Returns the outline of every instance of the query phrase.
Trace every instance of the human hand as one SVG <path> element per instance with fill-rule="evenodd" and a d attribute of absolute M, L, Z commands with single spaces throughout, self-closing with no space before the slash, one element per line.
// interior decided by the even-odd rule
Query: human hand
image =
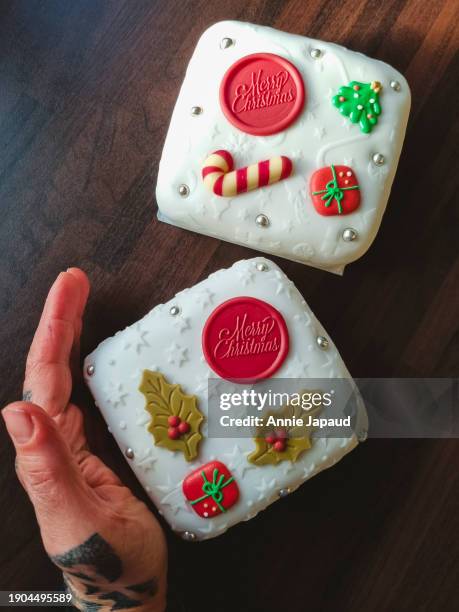
<path fill-rule="evenodd" d="M 27 358 L 23 401 L 10 404 L 1 412 L 16 450 L 16 467 L 18 476 L 34 507 L 45 548 L 51 559 L 64 573 L 64 578 L 74 597 L 73 604 L 81 610 L 163 610 L 165 606 L 167 551 L 164 535 L 160 526 L 145 504 L 136 498 L 109 468 L 87 448 L 81 411 L 70 400 L 72 385 L 71 362 L 78 362 L 82 317 L 89 292 L 89 281 L 81 270 L 72 268 L 58 276 L 50 291 Z"/>

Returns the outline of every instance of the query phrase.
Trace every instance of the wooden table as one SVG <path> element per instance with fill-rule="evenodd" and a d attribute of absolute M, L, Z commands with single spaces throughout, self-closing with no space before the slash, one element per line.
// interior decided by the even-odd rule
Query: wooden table
<path fill-rule="evenodd" d="M 156 222 L 154 191 L 157 168 L 172 109 L 189 58 L 201 32 L 214 21 L 230 18 L 252 21 L 339 43 L 392 64 L 407 76 L 414 98 L 406 142 L 382 229 L 366 257 L 348 268 L 343 278 L 282 260 L 277 261 L 292 278 L 339 347 L 353 376 L 453 376 L 458 374 L 458 272 L 457 155 L 458 7 L 456 0 L 366 2 L 362 1 L 251 1 L 203 2 L 103 0 L 3 0 L 0 6 L 0 223 L 1 403 L 20 397 L 25 356 L 48 288 L 58 272 L 74 264 L 88 271 L 93 289 L 85 323 L 83 353 L 93 349 L 99 341 L 142 316 L 149 309 L 213 271 L 256 253 Z M 336 466 L 246 524 L 213 541 L 197 545 L 186 544 L 170 534 L 170 589 L 181 596 L 187 610 L 339 611 L 450 611 L 459 609 L 459 522 L 458 489 L 459 443 L 455 440 L 371 440 Z M 2 424 L 0 487 L 1 541 L 0 545 L 1 589 L 50 589 L 60 586 L 60 575 L 45 556 L 31 506 L 15 478 L 13 451 Z M 82 384 L 75 391 L 86 410 L 91 447 L 143 496 Z"/>

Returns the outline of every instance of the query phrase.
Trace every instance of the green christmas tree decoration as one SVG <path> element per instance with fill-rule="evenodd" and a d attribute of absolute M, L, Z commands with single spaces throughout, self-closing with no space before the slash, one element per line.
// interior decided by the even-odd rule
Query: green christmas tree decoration
<path fill-rule="evenodd" d="M 379 99 L 379 93 L 383 87 L 377 80 L 370 83 L 363 83 L 355 81 L 351 81 L 349 85 L 340 87 L 337 95 L 333 96 L 332 101 L 333 105 L 338 108 L 341 114 L 350 118 L 352 123 L 359 123 L 361 131 L 365 133 L 370 133 L 372 129 L 377 123 L 378 117 L 381 113 L 381 107 Z"/>

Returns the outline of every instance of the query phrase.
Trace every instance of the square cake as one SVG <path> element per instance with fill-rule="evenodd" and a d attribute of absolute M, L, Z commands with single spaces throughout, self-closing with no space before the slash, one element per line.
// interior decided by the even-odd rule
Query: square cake
<path fill-rule="evenodd" d="M 177 226 L 337 273 L 366 252 L 376 235 L 386 206 L 401 150 L 410 108 L 410 90 L 404 77 L 389 65 L 337 45 L 246 23 L 226 21 L 213 25 L 201 36 L 191 59 L 173 112 L 160 163 L 156 192 L 159 219 Z"/>
<path fill-rule="evenodd" d="M 271 503 L 295 489 L 312 476 L 335 463 L 364 439 L 368 427 L 365 409 L 358 393 L 350 435 L 339 437 L 316 437 L 313 431 L 295 438 L 288 429 L 265 436 L 216 437 L 211 426 L 217 417 L 215 408 L 209 414 L 210 388 L 213 382 L 258 388 L 279 379 L 301 379 L 352 380 L 337 350 L 294 285 L 273 262 L 260 257 L 235 263 L 231 268 L 218 271 L 193 287 L 180 292 L 168 302 L 157 306 L 139 321 L 103 342 L 85 360 L 84 375 L 95 400 L 120 448 L 145 490 L 173 529 L 190 541 L 216 537 L 237 522 L 250 519 Z"/>

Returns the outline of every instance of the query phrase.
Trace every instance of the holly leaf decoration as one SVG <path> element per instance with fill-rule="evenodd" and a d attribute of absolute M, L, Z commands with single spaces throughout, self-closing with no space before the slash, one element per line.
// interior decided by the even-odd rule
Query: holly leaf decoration
<path fill-rule="evenodd" d="M 145 369 L 139 389 L 146 398 L 145 408 L 152 417 L 147 429 L 153 436 L 156 445 L 170 450 L 183 452 L 186 460 L 191 461 L 197 457 L 199 444 L 202 438 L 200 427 L 204 417 L 198 408 L 197 396 L 187 395 L 181 390 L 180 384 L 170 384 L 161 373 Z M 189 425 L 189 431 L 177 439 L 171 439 L 168 435 L 169 424 L 167 419 L 172 416 L 176 416 Z"/>
<path fill-rule="evenodd" d="M 359 123 L 361 131 L 368 134 L 377 123 L 378 117 L 381 113 L 381 107 L 379 99 L 379 93 L 382 88 L 381 83 L 374 81 L 370 83 L 364 83 L 355 81 L 351 81 L 349 85 L 340 87 L 337 94 L 332 99 L 333 105 L 338 108 L 341 114 L 349 118 L 352 123 Z"/>
<path fill-rule="evenodd" d="M 278 428 L 283 430 L 287 435 L 285 442 L 285 449 L 282 451 L 276 451 L 273 445 L 266 440 L 267 435 L 277 428 L 268 425 L 267 424 L 271 415 L 275 418 L 289 419 L 303 419 L 303 423 L 307 423 L 309 416 L 313 417 L 321 411 L 322 406 L 306 411 L 300 406 L 295 406 L 288 404 L 279 411 L 267 413 L 263 419 L 263 423 L 260 427 L 257 433 L 262 434 L 254 438 L 256 448 L 248 457 L 248 461 L 258 466 L 269 465 L 276 465 L 284 461 L 296 462 L 304 451 L 309 450 L 312 446 L 311 435 L 315 428 L 306 424 L 287 427 Z M 303 395 L 307 392 L 303 391 Z"/>

